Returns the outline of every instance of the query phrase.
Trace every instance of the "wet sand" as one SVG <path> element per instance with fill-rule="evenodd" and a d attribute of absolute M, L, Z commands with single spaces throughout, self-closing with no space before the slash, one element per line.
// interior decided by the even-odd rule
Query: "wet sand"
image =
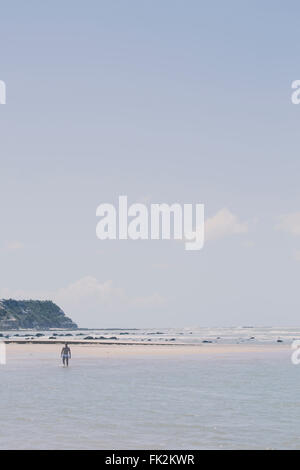
<path fill-rule="evenodd" d="M 148 356 L 159 355 L 163 356 L 167 355 L 171 356 L 194 355 L 217 355 L 255 353 L 266 353 L 291 352 L 291 345 L 283 344 L 272 344 L 268 345 L 248 344 L 235 344 L 231 345 L 217 344 L 182 345 L 178 344 L 146 344 L 136 343 L 132 344 L 126 343 L 102 344 L 104 343 L 92 344 L 76 344 L 69 342 L 73 358 L 78 357 L 90 357 L 99 358 L 107 356 Z M 55 355 L 59 354 L 62 347 L 62 342 L 52 344 L 39 342 L 21 343 L 10 343 L 6 345 L 7 354 L 12 356 L 19 355 L 41 356 L 46 354 Z"/>

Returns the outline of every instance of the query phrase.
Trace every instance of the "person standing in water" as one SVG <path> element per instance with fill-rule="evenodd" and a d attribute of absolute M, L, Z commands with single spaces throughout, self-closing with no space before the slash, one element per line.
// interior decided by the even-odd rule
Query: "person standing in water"
<path fill-rule="evenodd" d="M 64 367 L 66 365 L 68 368 L 69 359 L 71 359 L 71 351 L 67 343 L 66 343 L 64 347 L 62 348 L 61 355 Z"/>

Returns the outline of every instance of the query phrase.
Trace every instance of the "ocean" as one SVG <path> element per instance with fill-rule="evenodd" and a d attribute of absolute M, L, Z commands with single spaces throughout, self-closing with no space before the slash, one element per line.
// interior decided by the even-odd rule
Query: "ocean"
<path fill-rule="evenodd" d="M 277 348 L 238 353 L 234 352 L 174 355 L 164 354 L 141 354 L 98 357 L 74 354 L 69 368 L 61 367 L 59 357 L 60 345 L 54 345 L 54 353 L 45 350 L 43 345 L 31 346 L 38 348 L 39 353 L 31 352 L 10 354 L 8 345 L 7 364 L 0 367 L 1 386 L 0 391 L 0 449 L 300 449 L 300 367 L 291 363 L 291 351 L 279 343 Z M 287 343 L 299 333 L 299 329 L 274 330 L 268 339 L 268 333 L 252 329 L 244 333 L 239 330 L 235 336 L 230 331 L 232 342 L 244 341 L 276 342 L 279 336 Z M 205 338 L 225 337 L 225 331 L 218 330 L 206 331 Z M 247 339 L 254 336 L 261 339 Z"/>

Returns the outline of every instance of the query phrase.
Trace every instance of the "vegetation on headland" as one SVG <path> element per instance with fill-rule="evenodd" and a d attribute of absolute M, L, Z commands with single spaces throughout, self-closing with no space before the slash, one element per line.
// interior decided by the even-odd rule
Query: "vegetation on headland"
<path fill-rule="evenodd" d="M 24 300 L 4 299 L 0 301 L 0 330 L 25 329 L 47 329 L 52 328 L 77 329 L 77 325 L 68 317 L 65 314 L 61 308 L 51 301 L 31 300 Z"/>

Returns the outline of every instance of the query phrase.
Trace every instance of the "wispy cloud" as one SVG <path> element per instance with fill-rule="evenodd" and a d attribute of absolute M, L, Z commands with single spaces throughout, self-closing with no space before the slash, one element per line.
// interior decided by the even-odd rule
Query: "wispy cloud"
<path fill-rule="evenodd" d="M 10 253 L 22 250 L 24 248 L 24 244 L 22 242 L 18 241 L 9 241 L 5 246 L 5 251 Z"/>
<path fill-rule="evenodd" d="M 299 236 L 300 234 L 300 212 L 294 212 L 281 216 L 280 219 L 279 223 L 276 228 L 290 234 L 295 236 Z"/>
<path fill-rule="evenodd" d="M 219 210 L 215 215 L 209 218 L 205 222 L 205 241 L 213 240 L 218 239 L 237 234 L 240 234 L 248 232 L 248 223 L 240 221 L 237 216 L 232 213 L 229 209 L 225 208 Z"/>

